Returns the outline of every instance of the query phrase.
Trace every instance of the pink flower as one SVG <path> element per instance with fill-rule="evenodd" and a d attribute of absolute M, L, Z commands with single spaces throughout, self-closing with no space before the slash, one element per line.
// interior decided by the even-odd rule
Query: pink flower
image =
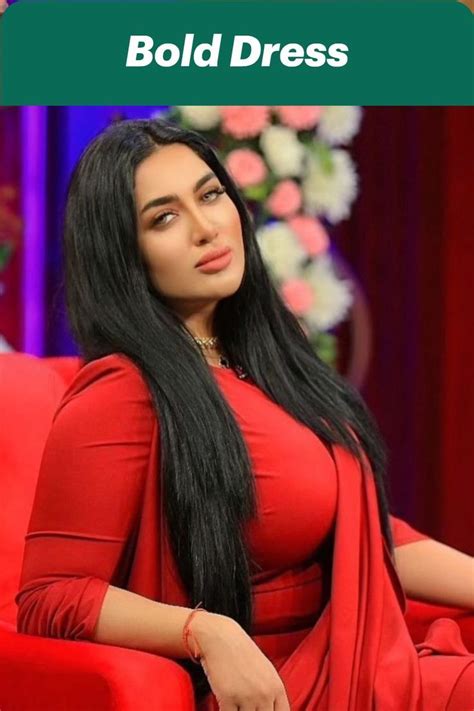
<path fill-rule="evenodd" d="M 301 190 L 295 181 L 291 180 L 283 180 L 277 184 L 266 202 L 266 206 L 269 212 L 274 216 L 278 218 L 283 218 L 291 216 L 300 209 L 302 202 Z"/>
<path fill-rule="evenodd" d="M 297 315 L 303 315 L 312 307 L 314 299 L 314 294 L 313 290 L 309 284 L 303 280 L 294 278 L 296 279 L 290 279 L 282 284 L 281 291 L 284 301 L 290 310 Z"/>
<path fill-rule="evenodd" d="M 243 188 L 261 183 L 266 178 L 267 172 L 267 168 L 261 156 L 251 149 L 243 148 L 231 151 L 228 155 L 226 161 L 226 167 L 234 179 L 238 186 Z"/>
<path fill-rule="evenodd" d="M 288 220 L 289 225 L 296 235 L 301 245 L 311 258 L 327 251 L 329 244 L 329 238 L 325 229 L 319 220 L 313 217 L 306 215 L 298 215 Z"/>
<path fill-rule="evenodd" d="M 222 130 L 237 139 L 251 138 L 259 135 L 268 124 L 270 117 L 269 107 L 265 106 L 229 106 L 220 108 L 222 120 Z"/>
<path fill-rule="evenodd" d="M 276 109 L 282 123 L 298 131 L 301 130 L 308 130 L 314 128 L 320 119 L 323 107 L 319 106 L 278 106 Z"/>

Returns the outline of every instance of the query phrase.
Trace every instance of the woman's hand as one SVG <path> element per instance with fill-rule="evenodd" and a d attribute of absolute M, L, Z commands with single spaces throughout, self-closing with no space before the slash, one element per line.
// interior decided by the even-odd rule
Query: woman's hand
<path fill-rule="evenodd" d="M 283 683 L 275 668 L 250 637 L 237 622 L 226 616 L 206 612 L 197 614 L 190 624 L 190 629 L 202 653 L 201 663 L 221 711 L 291 711 Z"/>

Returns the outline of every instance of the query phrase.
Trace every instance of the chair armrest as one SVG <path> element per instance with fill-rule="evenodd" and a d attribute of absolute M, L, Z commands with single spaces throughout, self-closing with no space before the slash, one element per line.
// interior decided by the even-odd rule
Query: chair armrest
<path fill-rule="evenodd" d="M 193 687 L 188 673 L 173 660 L 143 652 L 119 647 L 86 642 L 51 639 L 17 633 L 12 626 L 0 622 L 0 707 L 2 711 L 99 711 L 163 711 L 172 709 L 178 711 L 195 711 Z"/>

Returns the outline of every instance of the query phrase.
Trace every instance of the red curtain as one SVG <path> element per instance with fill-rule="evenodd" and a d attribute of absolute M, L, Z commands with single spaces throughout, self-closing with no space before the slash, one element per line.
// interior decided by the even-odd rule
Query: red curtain
<path fill-rule="evenodd" d="M 6 243 L 12 244 L 14 249 L 13 255 L 4 271 L 0 271 L 0 333 L 14 349 L 22 349 L 22 295 L 21 260 L 22 260 L 20 203 L 21 171 L 21 146 L 20 133 L 21 129 L 20 114 L 21 108 L 0 108 L 0 246 Z"/>
<path fill-rule="evenodd" d="M 378 421 L 389 448 L 391 498 L 394 511 L 443 541 L 474 554 L 471 519 L 474 484 L 471 472 L 474 459 L 473 377 L 474 335 L 467 322 L 472 310 L 471 281 L 473 273 L 473 223 L 472 199 L 474 184 L 472 172 L 473 139 L 472 135 L 473 111 L 467 107 L 367 108 L 361 130 L 352 150 L 360 173 L 361 193 L 350 220 L 338 226 L 335 240 L 363 283 L 369 299 L 374 326 L 374 350 L 364 395 Z"/>
<path fill-rule="evenodd" d="M 474 451 L 474 330 L 472 326 L 472 314 L 474 310 L 474 299 L 472 293 L 474 270 L 474 165 L 473 110 L 468 108 L 446 110 L 443 147 L 445 168 L 444 177 L 444 232 L 446 236 L 444 248 L 443 358 L 442 397 L 442 458 L 441 479 L 437 502 L 441 536 L 456 546 L 464 548 L 474 555 L 474 478 L 473 473 Z"/>

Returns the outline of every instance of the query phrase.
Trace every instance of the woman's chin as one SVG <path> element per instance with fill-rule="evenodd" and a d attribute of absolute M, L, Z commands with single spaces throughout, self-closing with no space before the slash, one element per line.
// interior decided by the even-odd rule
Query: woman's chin
<path fill-rule="evenodd" d="M 238 289 L 238 285 L 234 285 L 233 288 L 221 289 L 217 289 L 210 291 L 205 294 L 201 294 L 202 300 L 211 302 L 213 301 L 217 302 L 229 297 L 233 295 Z M 199 295 L 197 298 L 200 299 Z"/>
<path fill-rule="evenodd" d="M 207 298 L 219 300 L 230 296 L 238 290 L 242 281 L 242 275 L 224 275 L 222 273 L 213 275 L 211 277 L 220 277 L 217 279 L 210 278 L 208 288 L 201 291 L 203 298 Z"/>

